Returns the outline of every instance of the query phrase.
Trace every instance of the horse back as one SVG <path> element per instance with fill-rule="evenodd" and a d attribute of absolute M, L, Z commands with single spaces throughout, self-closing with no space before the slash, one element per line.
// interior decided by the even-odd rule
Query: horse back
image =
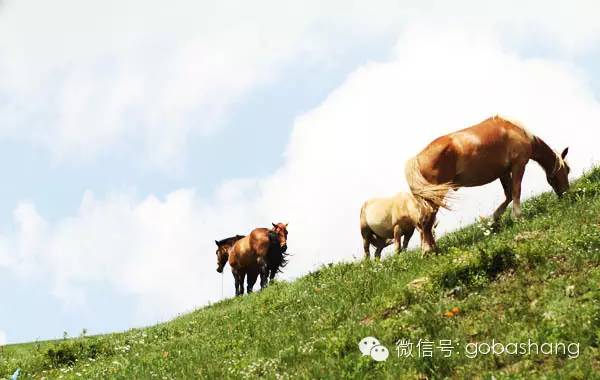
<path fill-rule="evenodd" d="M 392 214 L 393 198 L 374 198 L 365 202 L 361 211 L 361 229 L 367 228 L 374 232 L 378 236 L 382 238 L 389 238 L 393 236 Z"/>
<path fill-rule="evenodd" d="M 495 116 L 473 126 L 439 137 L 427 146 L 418 156 L 419 169 L 426 180 L 431 183 L 453 183 L 459 186 L 479 186 L 494 180 L 506 172 L 516 160 L 528 160 L 531 155 L 531 145 L 532 135 L 519 125 L 500 117 Z"/>
<path fill-rule="evenodd" d="M 232 248 L 229 257 L 229 263 L 231 267 L 236 269 L 254 267 L 256 259 L 254 252 L 252 251 L 250 235 L 248 235 L 241 239 L 236 242 Z"/>
<path fill-rule="evenodd" d="M 250 248 L 257 256 L 264 257 L 267 255 L 269 248 L 270 244 L 269 229 L 265 228 L 256 228 L 250 233 L 249 238 L 249 244 Z"/>
<path fill-rule="evenodd" d="M 397 194 L 393 199 L 392 218 L 394 224 L 401 224 L 402 228 L 416 226 L 421 216 L 420 205 L 410 192 L 402 192 Z"/>

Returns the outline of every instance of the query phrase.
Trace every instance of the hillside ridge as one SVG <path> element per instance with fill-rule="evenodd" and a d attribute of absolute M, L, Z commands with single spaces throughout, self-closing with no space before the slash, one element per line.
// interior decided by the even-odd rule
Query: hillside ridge
<path fill-rule="evenodd" d="M 22 370 L 19 379 L 102 379 L 263 378 L 274 379 L 303 378 L 413 378 L 556 378 L 600 378 L 600 185 L 600 168 L 594 168 L 573 183 L 571 191 L 560 200 L 550 193 L 544 193 L 523 203 L 523 218 L 515 222 L 506 214 L 496 230 L 486 218 L 439 239 L 440 254 L 424 258 L 415 250 L 381 260 L 327 265 L 292 282 L 276 282 L 262 291 L 247 296 L 228 299 L 159 325 L 115 334 L 9 346 L 0 351 L 0 378 L 9 378 L 18 367 Z M 468 350 L 491 342 L 504 344 L 571 344 L 572 351 L 545 353 L 488 354 Z M 367 336 L 376 337 L 389 351 L 388 360 L 379 362 L 360 352 L 358 343 Z M 412 344 L 411 356 L 400 355 L 400 342 Z M 423 342 L 434 343 L 432 355 L 421 355 Z M 451 342 L 452 350 L 439 350 L 440 342 Z"/>

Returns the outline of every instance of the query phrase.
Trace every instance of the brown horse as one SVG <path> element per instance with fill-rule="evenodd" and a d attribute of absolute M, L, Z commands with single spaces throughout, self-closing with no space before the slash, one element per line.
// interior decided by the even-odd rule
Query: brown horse
<path fill-rule="evenodd" d="M 287 249 L 287 224 L 273 224 L 273 229 L 261 228 L 256 228 L 247 236 L 237 236 L 217 242 L 218 272 L 222 272 L 225 263 L 229 262 L 235 282 L 236 295 L 242 295 L 244 291 L 243 283 L 247 275 L 247 292 L 250 294 L 259 274 L 261 278 L 261 288 L 265 287 L 275 276 L 278 271 L 286 264 L 285 253 Z"/>
<path fill-rule="evenodd" d="M 498 220 L 512 200 L 513 204 L 512 215 L 517 219 L 521 214 L 521 182 L 529 159 L 536 161 L 545 171 L 548 182 L 559 197 L 569 189 L 568 177 L 570 169 L 565 161 L 568 151 L 568 147 L 560 155 L 555 152 L 540 138 L 530 133 L 521 125 L 498 116 L 493 116 L 474 126 L 437 138 L 416 156 L 408 161 L 406 167 L 406 178 L 413 194 L 429 207 L 430 211 L 423 220 L 422 243 L 423 252 L 427 252 L 435 249 L 435 240 L 432 233 L 432 229 L 436 214 L 440 207 L 448 208 L 445 198 L 449 190 L 464 187 L 481 186 L 499 179 L 503 187 L 506 199 L 494 212 L 494 221 Z"/>
<path fill-rule="evenodd" d="M 234 244 L 239 240 L 245 237 L 244 235 L 236 235 L 236 236 L 220 240 L 215 240 L 217 247 L 216 253 L 217 259 L 217 272 L 222 273 L 224 268 L 228 261 L 229 257 L 229 253 Z"/>

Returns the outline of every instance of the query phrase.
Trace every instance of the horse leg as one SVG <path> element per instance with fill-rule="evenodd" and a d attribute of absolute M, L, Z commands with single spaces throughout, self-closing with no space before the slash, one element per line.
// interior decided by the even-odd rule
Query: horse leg
<path fill-rule="evenodd" d="M 248 294 L 253 292 L 253 286 L 255 285 L 258 275 L 258 269 L 254 269 L 254 270 L 249 271 L 247 275 L 247 292 Z"/>
<path fill-rule="evenodd" d="M 260 274 L 261 284 L 261 289 L 266 287 L 269 283 L 269 270 L 266 266 L 261 272 Z"/>
<path fill-rule="evenodd" d="M 505 196 L 505 200 L 496 210 L 493 215 L 494 222 L 498 222 L 501 217 L 512 200 L 512 177 L 510 171 L 499 178 L 501 182 L 504 192 Z"/>
<path fill-rule="evenodd" d="M 260 277 L 260 283 L 261 289 L 266 287 L 268 283 L 268 279 L 269 271 L 267 264 L 264 259 L 259 257 L 258 262 Z"/>
<path fill-rule="evenodd" d="M 526 162 L 513 165 L 512 172 L 512 196 L 513 206 L 512 215 L 515 219 L 521 217 L 521 204 L 520 200 L 521 194 L 521 186 L 523 177 L 525 172 Z"/>
<path fill-rule="evenodd" d="M 377 246 L 374 253 L 374 256 L 376 260 L 380 260 L 381 254 L 383 248 L 382 248 L 378 246 Z"/>
<path fill-rule="evenodd" d="M 239 275 L 239 294 L 240 296 L 244 294 L 244 281 L 246 276 L 246 272 L 245 271 L 241 271 Z"/>
<path fill-rule="evenodd" d="M 363 239 L 364 259 L 370 259 L 370 246 L 375 235 L 374 234 L 364 219 L 364 214 L 361 209 L 361 235 Z"/>
<path fill-rule="evenodd" d="M 398 255 L 402 250 L 401 245 L 402 232 L 399 225 L 395 225 L 393 229 L 393 238 L 395 246 L 395 249 Z"/>
<path fill-rule="evenodd" d="M 232 268 L 232 274 L 234 278 L 235 286 L 235 295 L 238 296 L 240 295 L 239 288 L 240 287 L 239 280 L 239 274 L 237 269 Z"/>
<path fill-rule="evenodd" d="M 422 224 L 422 251 L 423 255 L 428 253 L 437 249 L 435 239 L 433 235 L 433 229 L 436 219 L 436 215 L 438 210 L 435 210 L 430 213 L 424 217 Z"/>
<path fill-rule="evenodd" d="M 403 241 L 402 248 L 403 251 L 407 250 L 409 242 L 414 232 L 415 228 L 413 227 L 405 232 Z"/>
<path fill-rule="evenodd" d="M 370 259 L 370 243 L 368 239 L 363 237 L 364 258 L 365 259 Z"/>
<path fill-rule="evenodd" d="M 376 260 L 380 260 L 382 250 L 388 245 L 387 240 L 382 238 L 378 236 L 375 236 L 375 241 L 374 241 L 376 249 L 374 253 L 374 256 Z"/>

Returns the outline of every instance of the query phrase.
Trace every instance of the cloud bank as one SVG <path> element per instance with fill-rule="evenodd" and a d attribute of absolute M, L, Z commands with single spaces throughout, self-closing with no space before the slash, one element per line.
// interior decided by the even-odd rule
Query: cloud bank
<path fill-rule="evenodd" d="M 86 287 L 97 282 L 106 283 L 118 293 L 136 296 L 140 323 L 154 322 L 218 299 L 221 295 L 221 279 L 217 273 L 213 241 L 278 221 L 289 222 L 289 246 L 293 255 L 284 277 L 293 278 L 324 263 L 355 259 L 363 256 L 357 220 L 361 203 L 369 197 L 390 195 L 405 189 L 404 162 L 437 136 L 474 124 L 496 113 L 515 117 L 557 150 L 570 146 L 570 163 L 576 176 L 595 161 L 592 135 L 600 123 L 600 105 L 577 68 L 559 60 L 526 58 L 506 49 L 497 35 L 455 25 L 440 25 L 423 21 L 406 27 L 387 61 L 369 63 L 358 68 L 316 108 L 296 119 L 281 168 L 266 178 L 233 179 L 224 183 L 208 198 L 198 196 L 193 189 L 175 190 L 162 199 L 151 196 L 142 199 L 126 194 L 114 194 L 99 198 L 89 191 L 85 194 L 76 215 L 55 221 L 46 220 L 31 203 L 23 202 L 14 211 L 15 234 L 0 237 L 0 265 L 16 269 L 23 277 L 42 272 L 53 280 L 53 293 L 69 305 L 84 307 L 86 303 Z M 446 231 L 473 220 L 478 215 L 489 215 L 503 198 L 501 186 L 496 183 L 484 187 L 459 191 L 455 211 L 441 214 L 440 230 Z M 525 195 L 549 189 L 541 169 L 531 162 L 523 185 Z M 231 275 L 225 274 L 225 296 L 233 294 Z"/>
<path fill-rule="evenodd" d="M 141 153 L 144 166 L 175 170 L 184 158 L 189 138 L 213 133 L 227 117 L 228 110 L 252 89 L 274 80 L 283 66 L 301 56 L 305 65 L 328 60 L 335 61 L 336 51 L 329 46 L 354 25 L 368 5 L 346 6 L 345 2 L 331 2 L 326 5 L 316 1 L 294 4 L 268 0 L 259 6 L 247 2 L 197 1 L 175 0 L 166 8 L 163 2 L 134 0 L 85 3 L 72 0 L 60 0 L 42 4 L 33 0 L 7 0 L 1 4 L 0 49 L 0 137 L 26 141 L 45 147 L 60 162 L 73 158 L 92 159 L 101 153 L 128 150 Z M 357 38 L 374 35 L 405 16 L 404 12 L 394 12 L 384 17 L 362 22 L 354 33 Z M 331 38 L 320 29 L 323 20 L 334 14 L 342 21 L 330 24 Z M 347 49 L 338 43 L 340 51 Z"/>
<path fill-rule="evenodd" d="M 284 66 L 292 64 L 332 64 L 357 42 L 389 37 L 402 31 L 407 21 L 424 18 L 440 25 L 464 25 L 485 33 L 503 31 L 503 38 L 511 41 L 552 41 L 548 46 L 574 55 L 598 41 L 600 30 L 596 17 L 600 8 L 596 1 L 556 2 L 541 1 L 489 3 L 426 1 L 380 1 L 376 2 L 310 1 L 294 4 L 271 0 L 257 4 L 241 1 L 207 1 L 175 0 L 167 7 L 160 1 L 137 0 L 84 3 L 74 0 L 60 0 L 42 3 L 32 0 L 5 0 L 0 6 L 0 138 L 24 141 L 44 147 L 60 162 L 73 159 L 92 159 L 103 152 L 127 152 L 145 166 L 170 170 L 177 169 L 186 155 L 189 139 L 215 133 L 236 103 L 258 86 L 275 81 Z"/>

